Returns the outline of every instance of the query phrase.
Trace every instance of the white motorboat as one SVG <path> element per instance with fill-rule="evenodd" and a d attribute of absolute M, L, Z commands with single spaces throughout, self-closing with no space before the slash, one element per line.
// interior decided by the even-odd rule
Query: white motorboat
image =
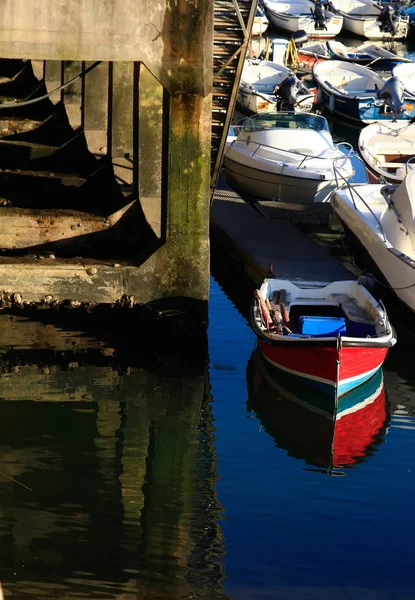
<path fill-rule="evenodd" d="M 237 99 L 238 108 L 244 112 L 251 113 L 273 112 L 286 108 L 291 104 L 296 112 L 308 112 L 312 109 L 315 98 L 313 91 L 306 88 L 290 69 L 271 61 L 254 59 L 246 59 L 242 73 Z M 290 98 L 294 102 L 289 102 Z"/>
<path fill-rule="evenodd" d="M 305 32 L 309 38 L 332 38 L 339 34 L 343 25 L 343 18 L 325 9 L 323 2 L 319 1 L 315 2 L 308 0 L 291 0 L 287 1 L 269 0 L 263 0 L 264 9 L 269 21 L 275 26 L 290 33 L 294 33 L 301 30 Z"/>
<path fill-rule="evenodd" d="M 406 92 L 410 94 L 415 96 L 415 65 L 412 61 L 403 63 L 397 65 L 393 68 L 392 73 L 395 77 L 396 75 L 402 83 Z"/>
<path fill-rule="evenodd" d="M 390 184 L 358 184 L 354 185 L 344 184 L 333 194 L 331 202 L 339 218 L 360 242 L 401 301 L 413 311 L 415 311 L 415 231 L 413 226 L 415 217 L 415 171 L 410 171 L 398 187 Z"/>
<path fill-rule="evenodd" d="M 318 114 L 288 113 L 263 114 L 245 119 L 236 138 L 228 146 L 224 159 L 226 176 L 230 184 L 243 193 L 258 197 L 300 203 L 327 201 L 336 184 L 334 169 L 335 163 L 345 179 L 350 178 L 354 173 L 350 158 L 334 145 L 326 119 Z"/>
<path fill-rule="evenodd" d="M 377 44 L 371 42 L 367 42 L 355 47 L 349 47 L 336 40 L 328 40 L 326 44 L 330 57 L 335 60 L 343 60 L 352 62 L 366 66 L 375 61 L 386 59 L 392 61 L 408 62 L 408 63 L 412 64 L 411 60 L 403 57 L 399 57 L 394 53 Z"/>
<path fill-rule="evenodd" d="M 329 111 L 339 114 L 355 121 L 369 123 L 381 120 L 398 120 L 407 121 L 412 118 L 415 98 L 404 93 L 403 86 L 397 77 L 391 77 L 386 80 L 370 69 L 361 65 L 344 61 L 331 61 L 320 62 L 313 67 L 313 75 L 318 87 L 317 101 L 323 103 Z"/>
<path fill-rule="evenodd" d="M 379 3 L 372 0 L 329 0 L 329 5 L 332 12 L 343 18 L 343 28 L 348 31 L 365 38 L 373 40 L 381 40 L 406 38 L 408 33 L 409 21 L 409 17 L 401 14 L 390 5 L 383 6 Z"/>
<path fill-rule="evenodd" d="M 387 182 L 399 184 L 411 169 L 415 168 L 415 125 L 398 122 L 374 122 L 361 130 L 358 141 L 358 151 L 365 165 L 369 181 L 376 184 L 381 178 Z"/>
<path fill-rule="evenodd" d="M 257 9 L 256 14 L 253 21 L 252 30 L 252 36 L 256 37 L 261 35 L 265 33 L 268 27 L 269 23 L 267 18 L 262 9 L 258 5 Z"/>

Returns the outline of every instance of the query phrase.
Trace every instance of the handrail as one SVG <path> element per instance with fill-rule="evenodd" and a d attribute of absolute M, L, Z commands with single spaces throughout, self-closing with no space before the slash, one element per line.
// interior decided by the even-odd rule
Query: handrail
<path fill-rule="evenodd" d="M 328 160 L 328 157 L 322 156 L 315 156 L 307 154 L 297 151 L 292 151 L 272 146 L 266 144 L 253 141 L 245 140 L 240 140 L 236 139 L 231 142 L 230 147 L 237 143 L 244 144 L 256 144 L 257 146 L 252 156 L 255 156 L 257 152 L 261 147 L 279 151 L 284 152 L 290 155 L 297 155 L 304 156 L 306 160 L 307 158 L 314 159 Z M 331 157 L 331 160 L 335 161 L 339 159 L 347 159 L 351 155 L 346 155 L 341 152 L 339 156 Z M 301 164 L 305 161 L 303 160 Z"/>
<path fill-rule="evenodd" d="M 336 188 L 344 187 L 344 183 L 348 187 L 354 207 L 356 211 L 358 210 L 355 199 L 353 196 L 354 192 L 363 203 L 369 211 L 375 220 L 383 236 L 385 242 L 388 242 L 380 220 L 368 204 L 361 195 L 355 190 L 356 184 L 352 185 L 342 174 L 335 164 L 337 160 L 336 158 L 333 162 L 333 168 L 335 176 L 336 184 Z M 344 181 L 343 187 L 339 185 L 338 176 Z M 359 156 L 354 157 L 361 160 Z"/>
<path fill-rule="evenodd" d="M 415 160 L 415 156 L 410 157 L 406 162 L 405 165 L 405 177 L 408 173 L 408 164 Z"/>

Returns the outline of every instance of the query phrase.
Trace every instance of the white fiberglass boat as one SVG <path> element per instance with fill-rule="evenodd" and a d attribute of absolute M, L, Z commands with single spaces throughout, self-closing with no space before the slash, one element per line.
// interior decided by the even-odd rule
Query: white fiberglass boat
<path fill-rule="evenodd" d="M 291 33 L 294 33 L 301 30 L 305 32 L 309 38 L 332 38 L 339 34 L 342 28 L 343 22 L 343 18 L 326 10 L 322 1 L 312 2 L 308 0 L 291 0 L 287 1 L 269 0 L 263 0 L 263 4 L 267 18 L 274 26 Z"/>
<path fill-rule="evenodd" d="M 331 201 L 338 216 L 364 247 L 396 294 L 411 310 L 415 312 L 415 232 L 414 228 L 415 210 L 415 171 L 410 171 L 399 187 L 388 184 L 370 184 L 344 185 L 335 192 Z"/>
<path fill-rule="evenodd" d="M 400 184 L 410 169 L 415 169 L 415 125 L 398 122 L 375 122 L 362 129 L 359 136 L 358 145 L 358 150 L 365 166 L 369 181 L 376 184 L 381 178 L 387 182 Z"/>
<path fill-rule="evenodd" d="M 238 109 L 250 113 L 272 112 L 288 108 L 289 98 L 293 100 L 292 104 L 296 112 L 308 112 L 312 110 L 315 97 L 312 90 L 308 90 L 294 74 L 286 67 L 271 61 L 254 59 L 247 59 L 244 64 L 237 99 Z"/>
<path fill-rule="evenodd" d="M 268 27 L 269 22 L 263 11 L 260 7 L 257 8 L 256 14 L 253 21 L 252 30 L 252 36 L 256 37 L 264 34 Z"/>
<path fill-rule="evenodd" d="M 224 159 L 224 164 L 228 181 L 234 187 L 244 193 L 258 197 L 299 203 L 327 201 L 336 184 L 334 169 L 334 163 L 346 180 L 354 174 L 350 159 L 334 145 L 326 119 L 320 115 L 301 113 L 277 113 L 259 115 L 245 119 L 236 138 L 228 146 Z"/>
<path fill-rule="evenodd" d="M 379 3 L 372 0 L 329 0 L 329 5 L 332 12 L 343 18 L 343 28 L 359 36 L 373 40 L 381 40 L 406 38 L 408 33 L 409 17 L 401 14 L 390 5 L 383 6 Z"/>
<path fill-rule="evenodd" d="M 327 48 L 331 58 L 335 60 L 345 60 L 366 66 L 376 60 L 383 59 L 387 59 L 393 61 L 407 62 L 413 64 L 410 59 L 408 59 L 401 57 L 377 44 L 368 41 L 356 47 L 349 47 L 336 40 L 330 40 L 326 42 Z"/>
<path fill-rule="evenodd" d="M 396 75 L 402 83 L 406 93 L 413 95 L 415 98 L 415 64 L 412 62 L 406 62 L 397 65 L 393 68 L 392 73 L 395 77 Z"/>
<path fill-rule="evenodd" d="M 313 68 L 313 75 L 318 87 L 317 100 L 325 105 L 330 111 L 360 122 L 369 123 L 381 120 L 394 120 L 409 121 L 413 115 L 415 97 L 405 94 L 402 82 L 395 76 L 386 80 L 367 67 L 351 62 L 330 60 L 316 64 Z"/>

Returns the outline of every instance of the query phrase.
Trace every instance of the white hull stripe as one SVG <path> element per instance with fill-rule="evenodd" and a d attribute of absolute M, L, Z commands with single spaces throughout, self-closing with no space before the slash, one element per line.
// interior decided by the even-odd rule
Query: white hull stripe
<path fill-rule="evenodd" d="M 360 410 L 366 406 L 374 402 L 379 396 L 383 388 L 384 383 L 383 382 L 383 376 L 382 380 L 377 390 L 370 396 L 362 402 L 355 405 L 349 408 L 339 412 L 335 420 L 340 420 L 344 416 L 351 414 Z"/>
<path fill-rule="evenodd" d="M 355 381 L 366 377 L 367 378 L 371 377 L 380 368 L 382 363 L 379 364 L 379 365 L 372 369 L 366 372 L 349 378 L 343 379 L 340 380 L 339 384 L 343 386 L 344 385 L 346 385 Z"/>
<path fill-rule="evenodd" d="M 283 366 L 275 362 L 270 359 L 264 354 L 264 358 L 273 366 L 286 372 L 294 375 L 312 380 L 321 383 L 335 387 L 336 383 L 335 381 L 326 379 L 308 374 L 301 371 L 297 371 Z"/>
<path fill-rule="evenodd" d="M 286 372 L 294 375 L 312 380 L 317 382 L 329 385 L 336 386 L 336 381 L 330 380 L 309 374 L 299 371 L 288 368 L 278 363 L 273 361 L 264 354 L 263 353 L 264 358 L 273 366 L 282 370 Z M 338 383 L 339 387 L 346 386 L 351 383 L 358 380 L 365 378 L 370 378 L 371 375 L 375 374 L 380 367 L 382 363 L 379 364 L 379 365 L 372 369 L 368 371 L 346 379 L 341 379 Z"/>

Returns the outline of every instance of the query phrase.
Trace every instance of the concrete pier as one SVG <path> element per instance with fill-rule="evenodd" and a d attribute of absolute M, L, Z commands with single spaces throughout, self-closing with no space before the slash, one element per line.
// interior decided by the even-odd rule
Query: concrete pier
<path fill-rule="evenodd" d="M 214 4 L 207 0 L 180 0 L 173 5 L 165 0 L 151 7 L 143 0 L 112 0 L 103 4 L 98 0 L 86 4 L 81 0 L 51 4 L 36 0 L 29 5 L 19 0 L 1 4 L 0 75 L 6 77 L 7 64 L 19 59 L 33 74 L 14 98 L 19 102 L 51 92 L 92 66 L 93 70 L 53 96 L 29 107 L 12 107 L 17 120 L 36 133 L 16 137 L 11 124 L 0 139 L 0 195 L 5 198 L 0 209 L 0 291 L 9 298 L 18 298 L 21 304 L 43 303 L 46 297 L 57 303 L 69 300 L 78 303 L 114 303 L 125 297 L 130 305 L 184 298 L 187 307 L 192 300 L 198 318 L 205 318 L 209 287 L 209 212 L 211 192 L 211 170 Z M 233 53 L 240 47 L 239 66 L 243 58 L 256 2 L 242 0 L 244 36 L 239 43 L 234 34 L 231 43 Z M 13 137 L 12 149 L 18 159 L 12 163 L 2 160 L 1 141 Z M 2 188 L 2 174 L 6 169 L 16 185 Z M 239 70 L 232 67 L 230 86 L 237 87 Z M 36 152 L 28 157 L 24 145 L 37 143 Z M 24 187 L 32 184 L 38 193 L 26 193 Z M 231 8 L 238 19 L 242 13 L 228 1 Z M 5 235 L 13 226 L 13 239 Z"/>

